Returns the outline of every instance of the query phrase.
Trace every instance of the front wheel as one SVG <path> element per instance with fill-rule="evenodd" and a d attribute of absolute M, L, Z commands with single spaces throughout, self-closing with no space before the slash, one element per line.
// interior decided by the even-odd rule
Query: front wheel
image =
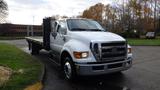
<path fill-rule="evenodd" d="M 76 72 L 74 64 L 71 58 L 70 57 L 66 57 L 64 58 L 63 71 L 66 79 L 70 80 L 74 80 L 76 76 Z"/>

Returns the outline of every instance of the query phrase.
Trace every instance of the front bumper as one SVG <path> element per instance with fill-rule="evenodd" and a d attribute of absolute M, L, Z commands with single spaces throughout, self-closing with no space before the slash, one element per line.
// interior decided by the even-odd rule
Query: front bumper
<path fill-rule="evenodd" d="M 85 64 L 75 63 L 76 69 L 78 75 L 98 75 L 112 73 L 121 71 L 129 69 L 132 65 L 132 59 L 131 58 L 124 61 L 109 63 L 105 63 L 97 64 L 99 63 L 89 64 Z"/>

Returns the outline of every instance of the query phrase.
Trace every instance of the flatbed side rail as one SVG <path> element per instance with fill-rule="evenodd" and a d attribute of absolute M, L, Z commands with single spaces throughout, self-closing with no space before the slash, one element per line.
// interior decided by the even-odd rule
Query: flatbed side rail
<path fill-rule="evenodd" d="M 39 39 L 32 37 L 25 37 L 26 40 L 30 42 L 32 42 L 38 44 L 42 46 L 43 45 L 43 41 L 40 39 Z"/>
<path fill-rule="evenodd" d="M 28 43 L 29 50 L 33 49 L 32 48 L 32 46 L 33 44 L 39 47 L 39 48 L 43 48 L 43 41 L 44 40 L 33 37 L 25 37 L 25 38 Z"/>

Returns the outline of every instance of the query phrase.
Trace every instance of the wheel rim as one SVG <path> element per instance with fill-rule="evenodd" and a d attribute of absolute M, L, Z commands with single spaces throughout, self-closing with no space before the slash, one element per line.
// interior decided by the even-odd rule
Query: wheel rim
<path fill-rule="evenodd" d="M 66 62 L 64 66 L 64 71 L 67 78 L 70 79 L 72 73 L 71 68 L 71 66 L 69 62 Z"/>

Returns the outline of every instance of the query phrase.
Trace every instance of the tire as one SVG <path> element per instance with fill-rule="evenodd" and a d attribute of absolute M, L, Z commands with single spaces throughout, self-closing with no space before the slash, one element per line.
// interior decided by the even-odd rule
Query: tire
<path fill-rule="evenodd" d="M 64 58 L 63 68 L 63 72 L 66 79 L 69 80 L 75 80 L 75 79 L 77 75 L 76 76 L 76 71 L 75 66 L 71 58 L 71 57 L 68 56 Z"/>
<path fill-rule="evenodd" d="M 37 45 L 33 43 L 31 45 L 31 54 L 34 55 L 38 55 L 39 53 L 39 49 Z"/>

